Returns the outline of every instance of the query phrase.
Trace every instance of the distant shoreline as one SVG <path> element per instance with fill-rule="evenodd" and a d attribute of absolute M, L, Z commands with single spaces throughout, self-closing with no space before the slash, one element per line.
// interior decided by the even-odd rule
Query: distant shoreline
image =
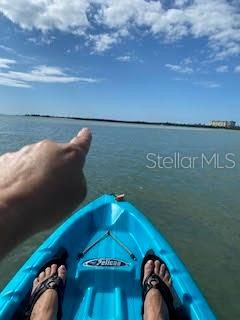
<path fill-rule="evenodd" d="M 109 119 L 89 118 L 78 117 L 58 116 L 45 115 L 35 114 L 26 114 L 22 116 L 28 117 L 32 117 L 51 118 L 63 119 L 80 120 L 87 121 L 106 122 L 113 123 L 132 124 L 151 125 L 168 126 L 179 127 L 200 128 L 217 129 L 236 130 L 240 130 L 240 126 L 237 126 L 233 128 L 219 127 L 215 127 L 210 125 L 200 124 L 190 124 L 180 123 L 164 122 L 160 122 L 140 121 L 120 120 Z"/>

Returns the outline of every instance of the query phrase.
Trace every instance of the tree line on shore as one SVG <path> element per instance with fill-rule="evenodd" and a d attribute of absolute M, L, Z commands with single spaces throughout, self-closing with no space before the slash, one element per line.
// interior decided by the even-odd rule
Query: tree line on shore
<path fill-rule="evenodd" d="M 156 125 L 168 126 L 181 127 L 188 127 L 203 128 L 224 129 L 236 130 L 240 130 L 240 126 L 235 126 L 234 128 L 220 127 L 198 123 L 196 124 L 183 123 L 165 122 L 160 122 L 140 121 L 120 120 L 108 119 L 100 118 L 102 119 L 96 118 L 85 118 L 81 117 L 61 116 L 43 115 L 39 114 L 26 114 L 23 116 L 30 117 L 35 117 L 52 118 L 71 119 L 75 120 L 94 121 L 105 122 L 118 123 L 135 124 Z"/>

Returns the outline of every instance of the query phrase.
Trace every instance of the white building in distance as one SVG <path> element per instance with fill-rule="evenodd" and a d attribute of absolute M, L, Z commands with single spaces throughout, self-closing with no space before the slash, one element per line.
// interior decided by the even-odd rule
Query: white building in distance
<path fill-rule="evenodd" d="M 236 122 L 234 121 L 226 121 L 216 120 L 212 120 L 210 123 L 211 126 L 216 127 L 230 128 L 234 128 L 236 126 Z"/>

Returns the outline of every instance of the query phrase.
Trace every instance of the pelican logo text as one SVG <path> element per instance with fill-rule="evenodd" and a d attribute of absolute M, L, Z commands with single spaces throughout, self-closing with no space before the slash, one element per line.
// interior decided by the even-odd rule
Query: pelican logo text
<path fill-rule="evenodd" d="M 128 265 L 126 262 L 116 259 L 108 258 L 97 258 L 99 259 L 94 259 L 86 261 L 82 264 L 85 266 L 96 267 L 122 267 Z"/>

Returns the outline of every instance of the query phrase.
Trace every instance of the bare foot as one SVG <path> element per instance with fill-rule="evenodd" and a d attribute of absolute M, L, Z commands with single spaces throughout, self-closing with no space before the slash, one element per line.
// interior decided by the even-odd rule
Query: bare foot
<path fill-rule="evenodd" d="M 56 319 L 58 308 L 58 298 L 57 291 L 53 289 L 48 289 L 41 295 L 35 304 L 32 311 L 31 315 L 30 320 L 51 320 Z M 61 265 L 58 269 L 56 264 L 52 264 L 51 266 L 46 268 L 45 271 L 41 272 L 38 277 L 34 280 L 32 292 L 45 280 L 56 273 L 57 273 L 60 278 L 65 282 L 66 276 L 66 269 L 64 265 Z"/>
<path fill-rule="evenodd" d="M 146 296 L 144 303 L 144 320 L 168 320 L 169 316 L 167 306 L 159 290 L 153 288 L 151 289 L 150 289 Z M 171 284 L 171 281 L 170 276 L 164 264 L 162 264 L 158 261 L 154 261 L 150 260 L 145 264 L 144 271 L 144 276 L 143 283 L 148 275 L 152 273 L 154 270 L 154 273 L 160 277 L 169 288 L 170 288 Z M 153 281 L 152 284 L 154 284 Z"/>

